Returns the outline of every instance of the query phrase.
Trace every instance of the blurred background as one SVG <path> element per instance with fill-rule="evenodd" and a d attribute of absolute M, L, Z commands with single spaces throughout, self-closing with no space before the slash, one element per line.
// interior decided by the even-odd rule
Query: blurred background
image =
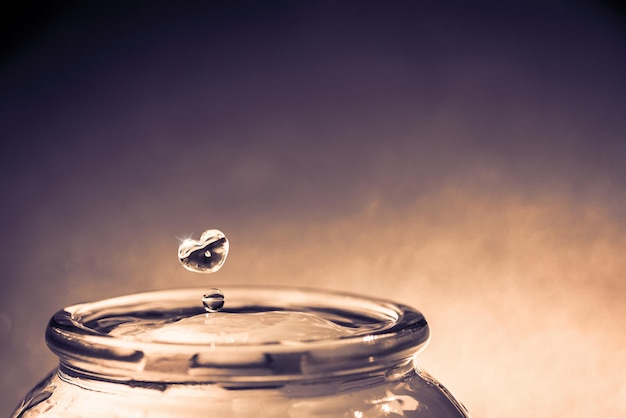
<path fill-rule="evenodd" d="M 430 322 L 433 340 L 420 359 L 421 366 L 442 381 L 478 417 L 626 416 L 626 189 L 626 30 L 623 10 L 612 2 L 530 2 L 395 1 L 287 2 L 72 2 L 41 5 L 21 1 L 2 13 L 4 42 L 0 65 L 1 206 L 0 359 L 0 415 L 7 416 L 26 392 L 57 364 L 42 336 L 50 315 L 66 305 L 135 292 L 180 287 L 255 283 L 301 285 L 356 292 L 391 299 L 418 307 Z M 209 228 L 220 228 L 230 238 L 230 259 L 217 275 L 200 277 L 179 267 L 176 252 L 179 240 Z"/>

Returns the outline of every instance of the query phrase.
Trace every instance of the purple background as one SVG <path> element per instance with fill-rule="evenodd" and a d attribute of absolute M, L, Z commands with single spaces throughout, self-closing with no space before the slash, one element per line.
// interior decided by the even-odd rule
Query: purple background
<path fill-rule="evenodd" d="M 475 416 L 605 416 L 626 414 L 626 309 L 625 305 L 626 191 L 626 33 L 623 13 L 610 3 L 552 3 L 356 2 L 276 2 L 212 4 L 202 2 L 74 3 L 32 11 L 25 7 L 3 16 L 12 23 L 0 64 L 0 104 L 2 227 L 0 315 L 0 415 L 6 415 L 57 360 L 45 347 L 43 333 L 49 316 L 65 305 L 138 291 L 222 283 L 294 284 L 353 291 L 397 300 L 420 308 L 431 323 L 433 338 L 420 363 L 458 395 Z M 182 269 L 175 258 L 179 239 L 209 228 L 223 229 L 231 241 L 231 254 L 224 268 L 214 277 L 198 277 Z"/>

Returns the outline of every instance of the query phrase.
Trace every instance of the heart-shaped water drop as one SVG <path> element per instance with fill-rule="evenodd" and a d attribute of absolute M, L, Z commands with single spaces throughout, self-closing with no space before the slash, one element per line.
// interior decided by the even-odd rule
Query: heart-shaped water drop
<path fill-rule="evenodd" d="M 220 269 L 224 263 L 228 254 L 229 246 L 227 238 L 220 230 L 215 229 L 211 229 L 204 232 L 201 236 L 199 240 L 190 239 L 185 239 L 180 245 L 178 249 L 178 256 L 181 263 L 187 270 L 195 272 L 208 273 L 213 273 Z"/>

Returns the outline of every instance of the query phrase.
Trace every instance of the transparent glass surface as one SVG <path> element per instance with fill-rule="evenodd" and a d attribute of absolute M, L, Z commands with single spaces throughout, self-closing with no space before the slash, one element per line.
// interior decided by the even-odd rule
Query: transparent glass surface
<path fill-rule="evenodd" d="M 203 289 L 183 289 L 138 294 L 67 307 L 52 316 L 46 332 L 46 342 L 60 360 L 59 365 L 26 396 L 14 413 L 13 417 L 203 417 L 213 415 L 221 417 L 468 417 L 467 411 L 440 383 L 417 367 L 416 358 L 429 340 L 428 324 L 421 313 L 407 306 L 367 297 L 318 290 L 276 287 L 223 287 L 225 302 L 222 311 L 207 313 L 202 304 Z"/>

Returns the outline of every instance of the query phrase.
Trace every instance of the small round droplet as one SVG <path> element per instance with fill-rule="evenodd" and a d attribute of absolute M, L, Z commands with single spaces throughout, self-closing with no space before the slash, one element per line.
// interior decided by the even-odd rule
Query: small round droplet
<path fill-rule="evenodd" d="M 224 296 L 223 292 L 219 289 L 215 288 L 211 288 L 203 295 L 202 302 L 206 311 L 210 313 L 217 312 L 223 308 L 224 304 Z"/>
<path fill-rule="evenodd" d="M 187 270 L 195 272 L 208 273 L 213 273 L 220 269 L 224 263 L 228 254 L 229 244 L 225 235 L 220 231 L 216 229 L 211 229 L 204 232 L 201 236 L 199 240 L 190 239 L 185 239 L 180 245 L 178 249 L 178 256 L 181 263 Z"/>

